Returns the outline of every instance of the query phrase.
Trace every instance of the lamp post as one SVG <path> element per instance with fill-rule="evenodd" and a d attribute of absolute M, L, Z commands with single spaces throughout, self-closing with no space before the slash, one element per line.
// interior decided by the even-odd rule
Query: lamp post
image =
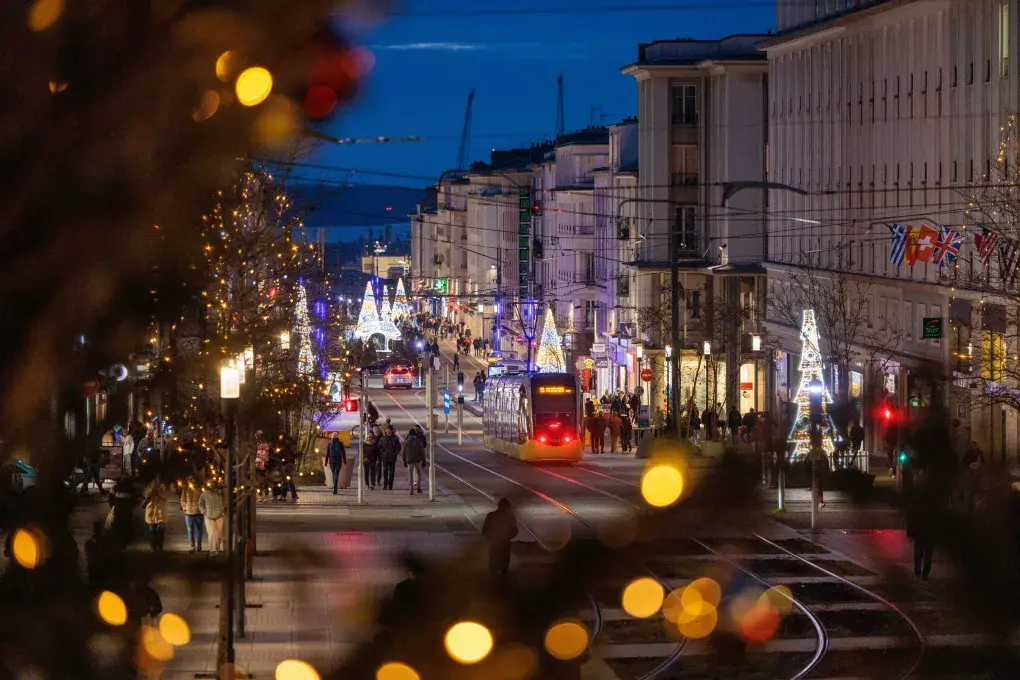
<path fill-rule="evenodd" d="M 234 536 L 235 528 L 234 460 L 235 414 L 236 404 L 240 394 L 240 375 L 235 365 L 223 365 L 220 370 L 220 387 L 221 401 L 227 416 L 227 453 L 225 463 L 225 492 L 227 496 L 226 583 L 221 592 L 220 617 L 220 632 L 218 648 L 218 668 L 233 667 L 235 660 L 234 640 L 235 580 L 236 576 Z"/>
<path fill-rule="evenodd" d="M 667 429 L 672 429 L 672 384 L 672 345 L 665 345 L 666 369 L 666 417 Z"/>
<path fill-rule="evenodd" d="M 709 379 L 709 369 L 708 362 L 712 352 L 711 342 L 706 339 L 703 343 L 703 351 L 705 367 L 705 373 L 706 377 L 705 381 L 706 393 L 705 397 L 706 409 L 709 409 L 709 388 L 710 384 Z"/>

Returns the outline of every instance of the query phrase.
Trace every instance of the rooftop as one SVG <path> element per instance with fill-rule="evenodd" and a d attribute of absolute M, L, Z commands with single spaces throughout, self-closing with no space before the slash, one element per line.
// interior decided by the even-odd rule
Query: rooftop
<path fill-rule="evenodd" d="M 698 40 L 691 38 L 679 38 L 638 44 L 638 61 L 628 66 L 683 65 L 694 65 L 707 61 L 757 61 L 764 58 L 756 46 L 759 42 L 771 36 L 767 34 L 736 34 L 719 39 L 709 40 Z"/>

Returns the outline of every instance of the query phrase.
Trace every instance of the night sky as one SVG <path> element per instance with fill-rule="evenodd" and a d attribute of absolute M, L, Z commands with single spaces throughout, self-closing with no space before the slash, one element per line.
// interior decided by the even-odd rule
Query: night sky
<path fill-rule="evenodd" d="M 455 166 L 468 91 L 476 89 L 469 160 L 488 160 L 489 149 L 514 147 L 554 136 L 556 118 L 556 76 L 562 72 L 565 84 L 565 114 L 567 130 L 585 127 L 591 121 L 589 105 L 602 106 L 607 125 L 637 113 L 636 82 L 618 69 L 636 60 L 638 43 L 679 37 L 716 38 L 735 33 L 764 32 L 774 25 L 774 8 L 770 1 L 698 0 L 598 1 L 560 0 L 409 0 L 390 18 L 373 27 L 361 27 L 358 40 L 371 49 L 377 59 L 364 92 L 348 111 L 321 128 L 339 137 L 423 136 L 424 142 L 323 148 L 307 162 L 410 176 L 354 175 L 353 181 L 423 186 L 444 170 Z M 338 174 L 307 169 L 306 176 L 336 179 Z M 672 7 L 667 11 L 642 9 L 657 6 Z"/>

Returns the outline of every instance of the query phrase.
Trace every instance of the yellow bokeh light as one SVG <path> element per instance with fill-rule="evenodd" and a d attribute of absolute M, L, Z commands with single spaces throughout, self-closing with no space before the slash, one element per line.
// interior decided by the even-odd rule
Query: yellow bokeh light
<path fill-rule="evenodd" d="M 267 69 L 260 67 L 251 67 L 243 71 L 238 77 L 235 84 L 235 90 L 239 103 L 245 106 L 256 106 L 269 97 L 273 86 L 273 79 L 271 74 Z"/>
<path fill-rule="evenodd" d="M 106 623 L 113 626 L 119 626 L 125 624 L 127 620 L 127 609 L 125 604 L 121 597 L 110 591 L 104 591 L 97 596 L 96 605 L 97 612 L 100 618 Z"/>
<path fill-rule="evenodd" d="M 575 621 L 561 621 L 553 625 L 547 630 L 544 640 L 545 647 L 549 654 L 555 658 L 562 660 L 570 660 L 578 657 L 587 649 L 589 642 L 589 637 L 586 627 Z"/>
<path fill-rule="evenodd" d="M 702 600 L 698 613 L 688 621 L 682 621 L 678 626 L 681 633 L 685 636 L 692 639 L 698 639 L 706 637 L 714 630 L 718 622 L 718 614 L 717 609 L 708 602 Z"/>
<path fill-rule="evenodd" d="M 28 26 L 33 31 L 39 32 L 47 29 L 57 22 L 64 10 L 64 0 L 38 0 L 30 7 L 28 15 Z"/>
<path fill-rule="evenodd" d="M 198 105 L 192 114 L 192 118 L 197 122 L 201 122 L 207 120 L 213 116 L 218 109 L 221 100 L 219 95 L 216 91 L 210 90 L 205 90 L 200 97 Z"/>
<path fill-rule="evenodd" d="M 699 593 L 702 599 L 708 602 L 714 607 L 718 608 L 721 598 L 721 588 L 720 584 L 711 578 L 705 577 L 697 579 L 689 584 L 688 588 L 695 590 Z"/>
<path fill-rule="evenodd" d="M 154 660 L 163 662 L 168 661 L 173 658 L 174 652 L 173 647 L 169 642 L 165 640 L 157 629 L 147 625 L 142 627 L 141 636 L 141 646 L 147 656 Z"/>
<path fill-rule="evenodd" d="M 237 69 L 239 61 L 237 54 L 229 50 L 222 53 L 218 58 L 215 65 L 215 71 L 218 79 L 224 82 L 229 82 L 233 74 Z"/>
<path fill-rule="evenodd" d="M 648 577 L 643 577 L 634 580 L 625 587 L 622 597 L 622 607 L 630 615 L 636 618 L 649 618 L 658 612 L 662 605 L 664 597 L 664 589 L 655 579 Z"/>
<path fill-rule="evenodd" d="M 793 606 L 793 594 L 789 587 L 782 585 L 778 585 L 772 587 L 767 590 L 758 598 L 758 606 L 766 605 L 771 606 L 778 613 L 782 616 L 788 613 Z"/>
<path fill-rule="evenodd" d="M 376 676 L 376 680 L 420 680 L 420 676 L 414 668 L 402 662 L 388 662 L 383 664 L 377 669 Z"/>
<path fill-rule="evenodd" d="M 493 638 L 491 632 L 482 624 L 470 621 L 462 621 L 452 626 L 446 633 L 444 642 L 447 653 L 455 660 L 464 664 L 472 664 L 481 661 L 491 652 L 493 645 Z"/>
<path fill-rule="evenodd" d="M 288 97 L 278 96 L 273 96 L 262 107 L 252 127 L 252 132 L 256 145 L 267 148 L 280 148 L 289 146 L 301 132 L 303 119 L 301 110 Z"/>
<path fill-rule="evenodd" d="M 494 660 L 494 680 L 526 680 L 532 677 L 537 669 L 538 661 L 536 653 L 529 648 L 521 644 L 512 644 L 496 653 Z"/>
<path fill-rule="evenodd" d="M 294 659 L 289 659 L 283 661 L 277 665 L 275 673 L 275 680 L 320 680 L 320 676 L 316 669 L 306 662 Z M 410 676 L 406 676 L 407 680 L 411 680 Z M 393 680 L 397 680 L 395 675 Z"/>
<path fill-rule="evenodd" d="M 681 470 L 673 465 L 657 464 L 646 470 L 642 477 L 641 484 L 641 493 L 647 503 L 655 507 L 666 507 L 676 502 L 682 496 L 684 485 L 684 479 Z"/>
<path fill-rule="evenodd" d="M 191 634 L 190 629 L 187 623 L 181 616 L 171 613 L 166 613 L 161 616 L 159 620 L 159 631 L 164 640 L 174 646 L 183 646 L 189 643 L 191 638 Z"/>
<path fill-rule="evenodd" d="M 29 569 L 33 569 L 41 563 L 43 550 L 39 540 L 33 532 L 25 529 L 18 529 L 15 533 L 12 540 L 12 551 L 15 561 L 24 568 Z"/>

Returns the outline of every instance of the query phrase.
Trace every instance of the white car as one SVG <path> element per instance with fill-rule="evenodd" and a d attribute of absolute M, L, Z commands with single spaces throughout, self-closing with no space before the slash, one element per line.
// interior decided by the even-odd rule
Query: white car
<path fill-rule="evenodd" d="M 383 375 L 383 389 L 389 389 L 395 387 L 400 387 L 412 389 L 414 378 L 414 369 L 405 365 L 396 365 L 388 368 Z"/>

